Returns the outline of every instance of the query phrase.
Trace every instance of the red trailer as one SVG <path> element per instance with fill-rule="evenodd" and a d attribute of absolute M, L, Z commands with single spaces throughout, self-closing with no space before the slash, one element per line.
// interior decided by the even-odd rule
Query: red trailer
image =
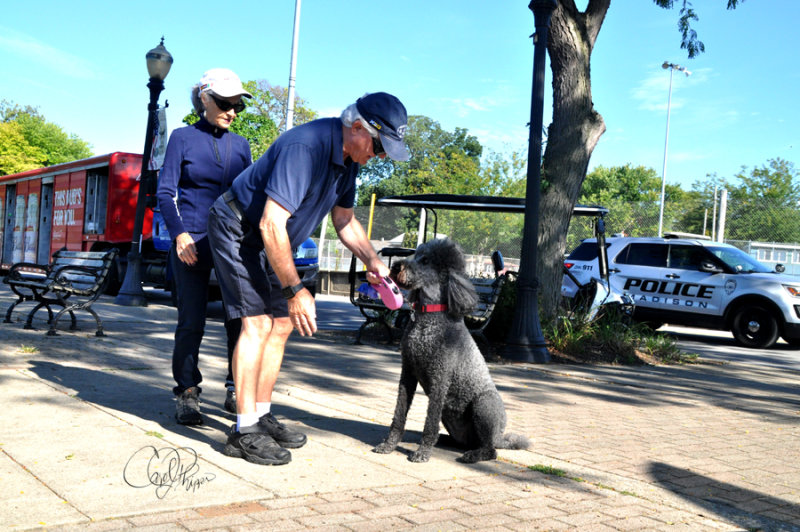
<path fill-rule="evenodd" d="M 3 221 L 0 231 L 0 269 L 7 270 L 13 263 L 28 262 L 44 265 L 49 263 L 53 252 L 62 248 L 78 251 L 94 251 L 115 247 L 120 250 L 116 281 L 123 279 L 126 260 L 132 238 L 142 158 L 141 154 L 116 152 L 109 154 L 0 177 L 0 215 Z M 152 239 L 153 211 L 149 206 L 144 217 L 142 254 L 146 268 L 156 271 L 163 280 L 165 260 L 165 253 L 154 248 Z M 153 275 L 145 275 L 145 280 L 153 280 Z"/>

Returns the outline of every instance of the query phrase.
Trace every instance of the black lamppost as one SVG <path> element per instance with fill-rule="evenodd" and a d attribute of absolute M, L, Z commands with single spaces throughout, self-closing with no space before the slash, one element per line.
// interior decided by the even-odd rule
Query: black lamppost
<path fill-rule="evenodd" d="M 148 107 L 148 118 L 137 200 L 133 233 L 124 280 L 114 303 L 127 306 L 148 306 L 142 288 L 141 255 L 141 241 L 147 194 L 150 190 L 152 175 L 149 166 L 154 134 L 158 98 L 164 87 L 164 81 L 173 63 L 173 58 L 164 46 L 162 37 L 160 44 L 146 54 L 147 67 L 150 78 L 147 86 L 150 91 L 150 101 Z"/>
<path fill-rule="evenodd" d="M 517 300 L 514 315 L 506 344 L 501 353 L 504 358 L 517 361 L 544 363 L 550 362 L 550 358 L 540 324 L 538 312 L 538 287 L 537 256 L 541 175 L 543 110 L 546 48 L 551 14 L 557 6 L 557 0 L 532 0 L 528 7 L 533 11 L 535 24 L 533 84 L 530 123 L 525 216 L 521 260 L 517 282 Z"/>

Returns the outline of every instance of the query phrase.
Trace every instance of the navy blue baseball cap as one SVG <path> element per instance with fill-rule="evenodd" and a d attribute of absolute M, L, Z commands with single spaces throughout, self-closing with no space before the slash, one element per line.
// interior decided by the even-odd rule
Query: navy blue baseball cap
<path fill-rule="evenodd" d="M 410 155 L 403 140 L 407 129 L 407 113 L 405 108 L 398 98 L 385 92 L 378 92 L 365 95 L 357 100 L 356 105 L 358 111 L 367 122 L 378 131 L 381 142 L 388 156 L 397 161 L 409 161 Z"/>

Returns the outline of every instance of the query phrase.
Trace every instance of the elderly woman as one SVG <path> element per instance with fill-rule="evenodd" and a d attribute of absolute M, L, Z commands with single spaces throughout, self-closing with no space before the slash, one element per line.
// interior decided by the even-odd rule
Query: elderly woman
<path fill-rule="evenodd" d="M 252 163 L 250 147 L 246 139 L 228 131 L 237 114 L 245 109 L 242 97 L 252 98 L 235 73 L 227 69 L 216 68 L 204 73 L 199 83 L 192 88 L 191 101 L 200 119 L 196 124 L 174 130 L 167 146 L 164 165 L 160 175 L 157 193 L 158 204 L 173 242 L 169 252 L 169 264 L 177 297 L 178 318 L 172 362 L 173 376 L 177 385 L 172 389 L 177 399 L 176 418 L 179 424 L 196 425 L 203 423 L 199 408 L 200 385 L 202 378 L 198 362 L 200 346 L 205 328 L 209 279 L 213 264 L 207 236 L 207 223 L 210 205 L 229 188 L 234 178 Z M 241 326 L 240 319 L 226 322 L 228 341 L 228 367 L 226 409 L 235 413 L 235 396 L 231 367 L 232 351 L 237 341 Z"/>

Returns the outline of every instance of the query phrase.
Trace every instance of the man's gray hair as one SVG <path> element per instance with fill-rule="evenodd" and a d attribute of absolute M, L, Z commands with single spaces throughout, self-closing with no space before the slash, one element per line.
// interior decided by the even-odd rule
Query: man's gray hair
<path fill-rule="evenodd" d="M 360 121 L 362 125 L 372 137 L 378 137 L 378 131 L 372 126 L 366 120 L 358 111 L 356 103 L 354 103 L 345 108 L 341 114 L 340 119 L 345 127 L 350 127 L 356 121 Z"/>

